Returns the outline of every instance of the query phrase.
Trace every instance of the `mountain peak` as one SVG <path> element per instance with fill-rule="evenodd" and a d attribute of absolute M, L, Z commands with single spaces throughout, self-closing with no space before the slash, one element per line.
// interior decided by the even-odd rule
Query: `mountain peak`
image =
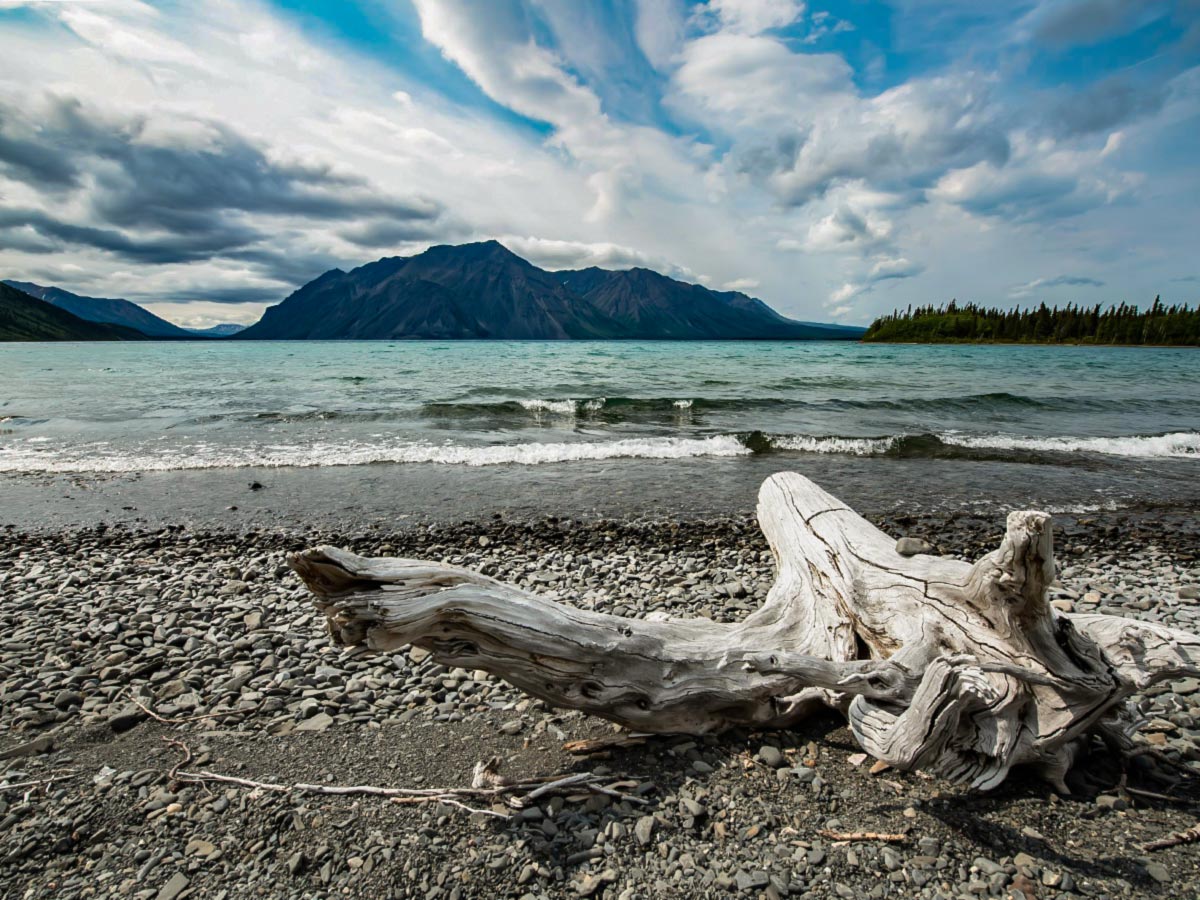
<path fill-rule="evenodd" d="M 495 239 L 490 240 L 454 245 L 436 245 L 429 248 L 419 256 L 449 257 L 470 260 L 493 260 L 519 263 L 525 265 L 532 265 Z"/>
<path fill-rule="evenodd" d="M 267 310 L 262 320 L 238 336 L 243 339 L 351 338 L 502 339 L 797 339 L 853 336 L 791 321 L 758 301 L 740 294 L 721 293 L 640 267 L 618 272 L 597 268 L 548 272 L 517 255 L 499 241 L 492 239 L 465 244 L 433 246 L 414 256 L 386 258 L 357 268 L 327 284 L 303 286 L 280 305 Z"/>

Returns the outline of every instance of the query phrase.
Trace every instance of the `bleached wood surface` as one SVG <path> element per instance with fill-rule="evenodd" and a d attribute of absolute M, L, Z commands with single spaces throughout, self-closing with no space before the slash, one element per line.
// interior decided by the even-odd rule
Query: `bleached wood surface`
<path fill-rule="evenodd" d="M 440 663 L 486 670 L 552 705 L 582 710 L 642 732 L 700 734 L 739 725 L 787 727 L 823 704 L 843 711 L 864 751 L 901 769 L 923 769 L 982 789 L 997 786 L 1015 764 L 1034 764 L 1058 787 L 1083 743 L 1095 732 L 1118 746 L 1128 746 L 1127 697 L 1157 681 L 1200 673 L 1200 637 L 1112 615 L 1062 615 L 1048 604 L 1047 589 L 1055 574 L 1050 517 L 1037 511 L 1012 512 L 1000 547 L 974 564 L 928 555 L 900 556 L 892 539 L 802 475 L 783 472 L 766 480 L 760 492 L 757 517 L 778 561 L 778 577 L 763 606 L 737 625 L 703 619 L 638 620 L 599 614 L 539 597 L 468 570 L 416 560 L 363 558 L 332 547 L 312 548 L 289 559 L 328 618 L 331 633 L 338 642 L 388 652 L 413 644 L 428 649 Z"/>

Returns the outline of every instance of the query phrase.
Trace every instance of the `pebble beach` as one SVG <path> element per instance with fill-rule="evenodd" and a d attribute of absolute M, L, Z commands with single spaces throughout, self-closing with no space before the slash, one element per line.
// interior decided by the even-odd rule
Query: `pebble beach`
<path fill-rule="evenodd" d="M 920 775 L 873 768 L 838 717 L 824 714 L 786 732 L 737 731 L 705 738 L 659 737 L 578 756 L 563 748 L 569 742 L 613 737 L 607 722 L 545 707 L 483 672 L 440 667 L 421 649 L 375 656 L 332 646 L 304 588 L 285 565 L 286 552 L 331 543 L 361 554 L 428 558 L 473 568 L 569 603 L 628 616 L 658 613 L 736 621 L 760 604 L 774 577 L 773 561 L 752 518 L 618 521 L 496 518 L 453 524 L 427 524 L 384 532 L 85 527 L 52 532 L 7 528 L 0 568 L 0 897 L 240 898 L 245 897 L 614 897 L 1007 898 L 1200 896 L 1200 850 L 1197 843 L 1147 851 L 1144 845 L 1195 825 L 1200 811 L 1200 686 L 1193 678 L 1158 686 L 1139 699 L 1146 753 L 1125 772 L 1099 747 L 1068 779 L 1072 794 L 1061 797 L 1031 776 L 1016 775 L 991 793 L 974 793 Z M 1200 628 L 1200 532 L 1189 514 L 1125 512 L 1057 518 L 1055 605 Z M 471 787 L 475 764 L 495 758 L 507 778 L 531 781 L 582 773 L 611 791 L 558 792 L 517 808 L 499 798 L 460 805 L 318 791 L 344 786 L 422 789 Z M 996 546 L 1003 517 L 948 515 L 878 519 L 888 533 L 930 540 L 941 553 L 974 559 Z"/>

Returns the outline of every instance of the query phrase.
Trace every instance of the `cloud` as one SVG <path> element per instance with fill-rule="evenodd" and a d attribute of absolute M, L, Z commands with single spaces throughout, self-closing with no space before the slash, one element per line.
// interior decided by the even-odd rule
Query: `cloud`
<path fill-rule="evenodd" d="M 897 281 L 915 277 L 925 271 L 925 265 L 911 261 L 903 257 L 883 257 L 873 263 L 865 274 L 858 279 L 845 282 L 830 295 L 826 307 L 838 307 L 843 310 L 843 314 L 851 309 L 848 301 L 865 294 L 871 293 L 879 283 L 890 281 Z"/>
<path fill-rule="evenodd" d="M 959 295 L 997 303 L 1046 272 L 1085 271 L 1116 297 L 1138 295 L 1178 270 L 1170 261 L 1191 258 L 1197 183 L 1195 31 L 1181 14 L 1128 40 L 1124 33 L 1160 14 L 1165 5 L 1048 0 L 1026 15 L 1010 6 L 906 0 L 888 7 L 889 40 L 799 2 L 636 0 L 578 8 L 571 0 L 418 0 L 419 28 L 392 4 L 345 0 L 373 22 L 369 45 L 351 30 L 319 27 L 322 12 L 259 0 L 213 0 L 164 8 L 135 0 L 32 4 L 8 22 L 0 62 L 0 273 L 100 295 L 239 306 L 279 297 L 323 271 L 438 244 L 507 234 L 517 252 L 547 266 L 641 266 L 718 286 L 759 281 L 753 292 L 791 316 L 869 316 L 873 308 Z M 1069 49 L 1091 43 L 1085 67 Z M 823 314 L 821 300 L 842 297 Z"/>
<path fill-rule="evenodd" d="M 760 280 L 753 278 L 745 277 L 726 282 L 722 285 L 722 289 L 728 291 L 748 292 L 757 289 L 760 285 Z"/>
<path fill-rule="evenodd" d="M 890 247 L 894 229 L 892 223 L 873 211 L 859 209 L 848 203 L 841 203 L 834 211 L 810 225 L 805 241 L 801 246 L 812 252 L 840 252 L 856 251 L 865 254 L 870 254 Z"/>
<path fill-rule="evenodd" d="M 1002 166 L 1010 153 L 1005 127 L 994 108 L 987 80 L 970 74 L 913 81 L 869 98 L 860 94 L 847 61 L 835 54 L 793 52 L 783 41 L 770 37 L 719 33 L 691 41 L 681 53 L 681 63 L 673 78 L 670 102 L 682 111 L 720 128 L 733 142 L 732 160 L 737 172 L 764 184 L 785 206 L 804 206 L 838 185 L 857 180 L 883 191 L 922 190 L 948 170 L 986 161 Z"/>
<path fill-rule="evenodd" d="M 1002 167 L 986 161 L 947 173 L 930 192 L 930 197 L 955 205 L 977 216 L 998 218 L 1011 222 L 1045 222 L 1066 219 L 1124 199 L 1137 185 L 1139 177 L 1117 172 L 1107 173 L 1100 164 L 1109 147 L 1077 151 L 1060 149 L 1052 142 L 1032 142 L 1023 138 L 1017 142 L 1014 158 Z"/>
<path fill-rule="evenodd" d="M 1083 276 L 1061 275 L 1050 278 L 1037 278 L 1016 287 L 1011 291 L 1010 296 L 1015 297 L 1024 297 L 1043 289 L 1066 286 L 1079 287 L 1103 287 L 1106 282 L 1094 278 Z"/>
<path fill-rule="evenodd" d="M 212 302 L 201 299 L 191 299 L 184 301 L 163 301 L 145 302 L 141 304 L 152 313 L 184 328 L 204 329 L 220 324 L 232 323 L 246 325 L 252 324 L 261 318 L 263 311 L 281 298 L 275 298 L 267 302 L 249 300 L 240 302 L 235 306 L 222 302 Z"/>
<path fill-rule="evenodd" d="M 875 284 L 882 281 L 902 279 L 914 277 L 924 271 L 924 265 L 912 262 L 904 257 L 894 257 L 880 260 L 871 267 L 868 278 L 870 284 Z"/>
<path fill-rule="evenodd" d="M 716 18 L 719 28 L 736 33 L 753 35 L 790 25 L 803 15 L 806 5 L 798 0 L 709 0 L 703 11 Z"/>
<path fill-rule="evenodd" d="M 1160 18 L 1168 12 L 1166 4 L 1150 0 L 1045 0 L 1023 18 L 1017 27 L 1018 34 L 1057 48 L 1093 44 L 1124 31 L 1132 30 Z"/>
<path fill-rule="evenodd" d="M 636 42 L 647 60 L 657 69 L 667 68 L 682 42 L 684 34 L 684 16 L 680 0 L 636 0 L 634 29 Z"/>
<path fill-rule="evenodd" d="M 331 163 L 271 155 L 224 123 L 191 117 L 103 114 L 75 98 L 49 95 L 18 108 L 12 100 L 0 99 L 0 157 L 8 177 L 56 198 L 48 206 L 63 213 L 13 205 L 0 208 L 0 227 L 22 232 L 26 251 L 79 246 L 92 248 L 125 260 L 154 265 L 185 263 L 221 256 L 252 261 L 254 247 L 268 244 L 279 235 L 266 221 L 281 218 L 319 223 L 357 222 L 341 234 L 354 244 L 388 243 L 404 233 L 408 239 L 429 238 L 441 229 L 442 205 L 425 197 L 389 195 L 358 174 L 337 170 Z"/>
<path fill-rule="evenodd" d="M 557 270 L 597 267 L 613 269 L 647 268 L 672 277 L 695 280 L 694 273 L 665 259 L 656 257 L 633 248 L 609 243 L 591 243 L 541 238 L 529 236 L 506 235 L 499 238 L 500 242 L 518 255 L 543 268 Z"/>
<path fill-rule="evenodd" d="M 809 31 L 803 39 L 803 44 L 814 44 L 828 36 L 854 31 L 856 27 L 847 20 L 836 18 L 826 11 L 815 11 L 811 17 L 811 26 Z"/>
<path fill-rule="evenodd" d="M 1108 131 L 1145 116 L 1154 114 L 1162 108 L 1167 96 L 1167 86 L 1159 82 L 1139 82 L 1122 73 L 1105 79 L 1061 99 L 1052 106 L 1047 115 L 1047 121 L 1054 133 L 1068 137 L 1088 135 Z"/>

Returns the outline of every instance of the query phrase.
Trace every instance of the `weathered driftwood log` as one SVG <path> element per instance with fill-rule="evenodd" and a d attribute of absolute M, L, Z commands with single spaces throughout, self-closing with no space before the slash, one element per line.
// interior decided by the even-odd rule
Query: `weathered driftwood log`
<path fill-rule="evenodd" d="M 895 541 L 803 476 L 787 472 L 767 479 L 759 494 L 758 517 L 778 563 L 778 578 L 763 606 L 737 625 L 703 619 L 625 619 L 560 604 L 464 569 L 413 560 L 364 558 L 327 546 L 291 556 L 290 563 L 313 592 L 337 642 L 388 652 L 413 644 L 428 649 L 441 663 L 486 670 L 555 706 L 579 709 L 642 732 L 701 734 L 734 726 L 787 727 L 823 704 L 844 712 L 862 749 L 897 768 L 922 769 L 981 788 L 995 787 L 1018 764 L 1034 764 L 1061 790 L 1065 773 L 1092 734 L 1127 748 L 1132 723 L 1126 698 L 1157 681 L 1200 672 L 1200 637 L 1143 622 L 1103 615 L 1064 615 L 1050 607 L 1046 590 L 1055 577 L 1050 517 L 1040 512 L 1011 512 L 1000 547 L 973 565 L 943 557 L 898 555 Z"/>

